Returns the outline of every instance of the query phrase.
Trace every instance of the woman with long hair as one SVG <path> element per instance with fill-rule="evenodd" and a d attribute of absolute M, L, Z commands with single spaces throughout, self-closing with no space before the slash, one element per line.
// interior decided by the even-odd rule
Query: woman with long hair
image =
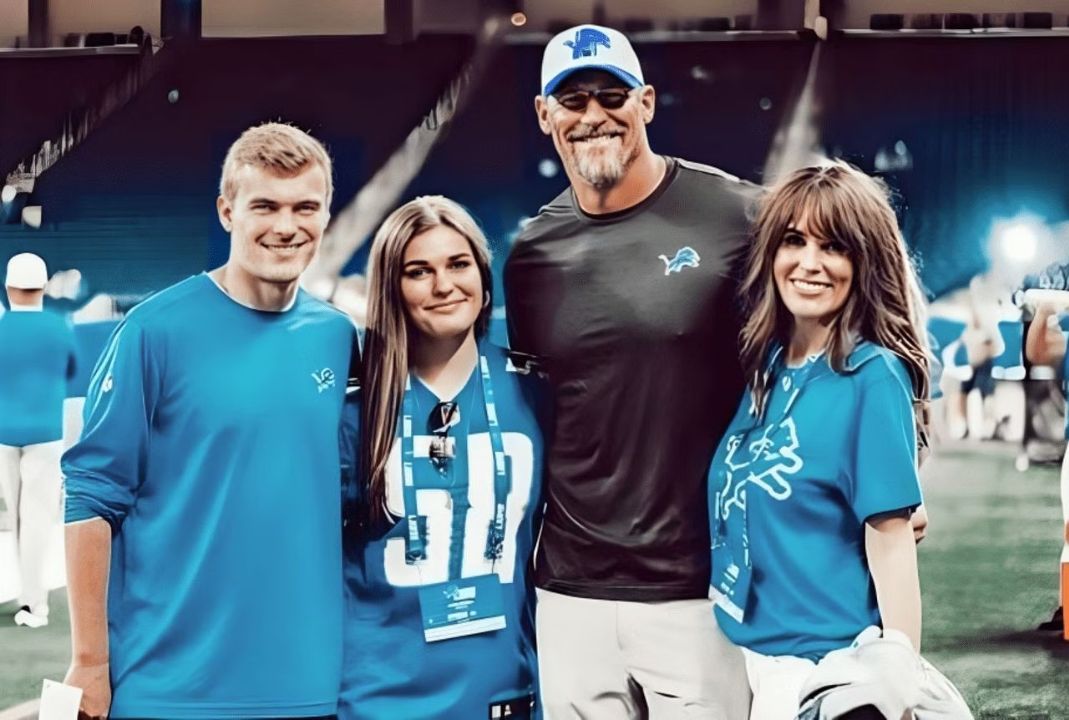
<path fill-rule="evenodd" d="M 541 476 L 542 443 L 533 407 L 536 377 L 516 372 L 505 351 L 484 341 L 492 306 L 490 255 L 484 235 L 464 208 L 442 196 L 419 197 L 394 211 L 380 227 L 370 251 L 363 388 L 347 405 L 342 437 L 345 497 L 346 628 L 344 670 L 339 716 L 344 719 L 527 717 L 533 703 L 536 683 L 531 596 L 525 574 L 533 546 Z"/>
<path fill-rule="evenodd" d="M 929 395 L 929 368 L 922 295 L 884 185 L 845 163 L 834 162 L 795 171 L 767 195 L 756 219 L 753 240 L 740 289 L 746 321 L 741 331 L 741 365 L 749 386 L 712 462 L 709 481 L 715 611 L 724 634 L 743 648 L 754 697 L 751 718 L 762 720 L 794 719 L 804 683 L 825 654 L 849 646 L 867 627 L 876 626 L 916 656 L 921 637 L 921 600 L 911 514 L 922 502 L 917 470 L 918 439 L 925 434 L 925 408 Z"/>

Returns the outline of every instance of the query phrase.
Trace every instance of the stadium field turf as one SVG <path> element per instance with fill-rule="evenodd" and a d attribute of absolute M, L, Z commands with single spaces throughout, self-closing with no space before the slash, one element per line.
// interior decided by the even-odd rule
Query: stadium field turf
<path fill-rule="evenodd" d="M 1019 473 L 1013 467 L 1014 446 L 989 445 L 941 448 L 922 470 L 931 525 L 928 537 L 919 548 L 924 604 L 924 654 L 962 690 L 978 720 L 1069 720 L 1069 644 L 1057 633 L 1038 633 L 1033 628 L 1048 617 L 1057 603 L 1057 577 L 1061 532 L 1058 469 L 1047 465 Z M 49 627 L 33 631 L 13 625 L 14 603 L 0 605 L 0 709 L 38 696 L 42 677 L 61 679 L 69 658 L 68 615 L 63 590 L 52 594 L 52 615 Z"/>
<path fill-rule="evenodd" d="M 1038 633 L 1035 628 L 1057 605 L 1059 556 L 1062 538 L 1058 467 L 1033 467 L 1022 474 L 1013 469 L 1013 447 L 991 446 L 980 450 L 942 449 L 922 471 L 931 524 L 929 536 L 919 548 L 924 610 L 923 654 L 957 684 L 979 720 L 1069 720 L 1069 644 L 1057 633 Z"/>

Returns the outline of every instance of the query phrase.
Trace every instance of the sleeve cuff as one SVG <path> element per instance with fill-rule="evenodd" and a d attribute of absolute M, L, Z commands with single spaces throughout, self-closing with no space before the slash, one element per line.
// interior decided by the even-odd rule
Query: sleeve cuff
<path fill-rule="evenodd" d="M 65 502 L 64 524 L 73 524 L 97 518 L 105 520 L 111 527 L 113 533 L 117 532 L 124 516 L 96 500 L 87 498 L 68 495 Z"/>

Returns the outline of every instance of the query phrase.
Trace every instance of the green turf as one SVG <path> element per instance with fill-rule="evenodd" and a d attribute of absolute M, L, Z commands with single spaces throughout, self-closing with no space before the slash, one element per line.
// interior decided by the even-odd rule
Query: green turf
<path fill-rule="evenodd" d="M 982 450 L 944 449 L 924 467 L 925 489 L 932 524 L 928 539 L 919 547 L 924 601 L 924 654 L 959 686 L 979 720 L 1069 720 L 1069 646 L 1058 634 L 1033 632 L 1034 625 L 1047 618 L 1057 602 L 1057 578 L 1061 531 L 1058 470 L 1047 466 L 1019 474 L 1013 467 L 1013 448 L 992 446 Z M 0 708 L 38 696 L 42 677 L 61 678 L 69 659 L 68 617 L 64 592 L 52 594 L 52 623 L 41 631 L 15 627 L 11 618 L 16 608 L 11 604 L 0 606 Z"/>
<path fill-rule="evenodd" d="M 39 696 L 43 678 L 62 680 L 67 668 L 70 656 L 69 619 L 65 590 L 58 590 L 51 593 L 49 625 L 43 628 L 31 629 L 14 625 L 13 616 L 19 608 L 13 603 L 0 604 L 0 710 Z"/>
<path fill-rule="evenodd" d="M 1058 468 L 1037 466 L 1022 474 L 1014 469 L 1009 448 L 991 449 L 981 453 L 944 449 L 924 468 L 925 490 L 932 526 L 928 539 L 919 548 L 924 606 L 924 654 L 959 686 L 978 718 L 994 720 L 1064 720 L 1069 717 L 1069 644 L 1054 633 L 1037 633 L 1033 628 L 1049 616 L 1057 602 L 1061 523 Z"/>

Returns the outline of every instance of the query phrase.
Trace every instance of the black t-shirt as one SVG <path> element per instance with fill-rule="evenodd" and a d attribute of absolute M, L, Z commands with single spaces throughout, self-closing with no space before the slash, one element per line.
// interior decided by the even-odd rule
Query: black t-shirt
<path fill-rule="evenodd" d="M 666 177 L 652 195 L 635 207 L 609 215 L 591 216 L 580 210 L 569 188 L 545 208 L 524 228 L 504 267 L 510 341 L 514 350 L 539 356 L 549 374 L 555 417 L 552 432 L 547 435 L 546 514 L 536 556 L 535 579 L 537 586 L 567 595 L 618 600 L 649 601 L 705 597 L 709 591 L 710 557 L 706 475 L 715 448 L 737 405 L 743 386 L 738 361 L 737 272 L 750 237 L 748 211 L 759 189 L 710 167 L 667 157 Z"/>

